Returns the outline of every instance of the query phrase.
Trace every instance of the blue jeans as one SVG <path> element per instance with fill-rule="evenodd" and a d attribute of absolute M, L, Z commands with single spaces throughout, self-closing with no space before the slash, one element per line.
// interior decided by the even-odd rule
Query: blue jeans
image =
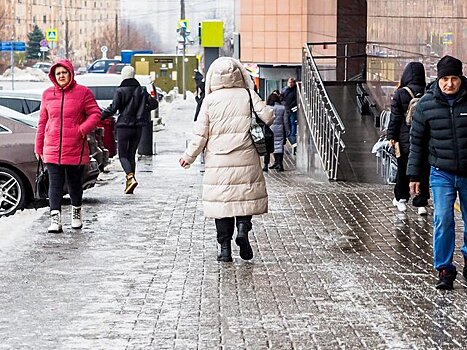
<path fill-rule="evenodd" d="M 289 117 L 289 121 L 290 133 L 289 140 L 291 144 L 297 143 L 296 142 L 297 124 L 297 112 L 290 112 Z"/>
<path fill-rule="evenodd" d="M 460 205 L 464 224 L 463 239 L 464 239 L 461 251 L 464 257 L 467 257 L 467 177 L 457 176 L 434 167 L 431 167 L 430 176 L 430 182 L 433 194 L 434 214 L 433 248 L 434 264 L 434 268 L 438 270 L 446 268 L 449 269 L 456 269 L 452 262 L 455 248 L 455 235 L 454 204 L 458 194 L 459 195 Z"/>

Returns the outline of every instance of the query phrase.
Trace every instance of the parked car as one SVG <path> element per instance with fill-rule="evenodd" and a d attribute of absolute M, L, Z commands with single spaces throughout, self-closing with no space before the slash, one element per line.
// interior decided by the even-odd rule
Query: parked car
<path fill-rule="evenodd" d="M 89 73 L 106 73 L 111 63 L 121 63 L 121 61 L 117 59 L 98 59 L 90 64 L 90 65 L 87 69 L 88 74 Z"/>
<path fill-rule="evenodd" d="M 23 114 L 2 106 L 0 106 L 0 216 L 6 216 L 11 215 L 15 212 L 30 206 L 33 202 L 33 191 L 37 166 L 37 161 L 35 157 L 34 150 L 35 137 L 37 125 L 37 118 Z M 83 178 L 83 189 L 91 188 L 95 185 L 99 173 L 97 161 L 92 157 L 89 165 L 86 166 Z M 90 147 L 93 140 L 89 137 Z"/>
<path fill-rule="evenodd" d="M 42 90 L 0 90 L 0 105 L 10 108 L 16 111 L 24 114 L 28 114 L 33 113 L 40 110 Z"/>
<path fill-rule="evenodd" d="M 74 74 L 77 75 L 82 75 L 87 73 L 87 68 L 85 67 L 79 67 L 75 70 Z"/>
<path fill-rule="evenodd" d="M 43 62 L 37 62 L 31 67 L 34 68 L 39 69 L 43 71 L 44 73 L 48 74 L 52 65 L 51 63 Z"/>
<path fill-rule="evenodd" d="M 42 94 L 43 90 L 33 90 L 0 90 L 0 106 L 4 106 L 24 114 L 29 114 L 38 119 L 39 115 Z M 95 131 L 95 136 L 90 136 L 96 138 L 97 149 L 90 152 L 95 154 L 94 155 L 99 164 L 99 168 L 102 172 L 109 161 L 109 147 L 114 147 L 115 141 L 115 137 L 110 130 L 106 136 L 104 132 L 108 127 L 109 121 L 104 121 L 99 123 Z"/>
<path fill-rule="evenodd" d="M 108 68 L 107 72 L 105 73 L 112 74 L 121 74 L 122 68 L 129 64 L 121 63 L 111 63 Z"/>

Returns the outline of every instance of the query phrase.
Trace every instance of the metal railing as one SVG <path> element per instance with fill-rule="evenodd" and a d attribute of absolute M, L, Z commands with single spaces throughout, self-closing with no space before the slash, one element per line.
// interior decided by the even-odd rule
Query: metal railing
<path fill-rule="evenodd" d="M 300 109 L 304 116 L 323 166 L 329 179 L 336 180 L 340 153 L 345 149 L 345 145 L 340 136 L 345 132 L 345 128 L 327 93 L 315 62 L 308 47 L 306 45 L 303 50 L 302 75 L 302 84 L 298 90 L 299 96 Z"/>
<path fill-rule="evenodd" d="M 389 145 L 389 142 L 386 138 L 385 134 L 387 129 L 391 114 L 390 110 L 383 110 L 380 115 L 380 130 L 381 136 L 377 142 L 374 147 L 374 152 L 376 157 L 377 163 L 377 172 L 383 179 L 385 184 L 394 184 L 396 179 L 397 169 L 397 160 L 394 153 L 394 149 Z"/>

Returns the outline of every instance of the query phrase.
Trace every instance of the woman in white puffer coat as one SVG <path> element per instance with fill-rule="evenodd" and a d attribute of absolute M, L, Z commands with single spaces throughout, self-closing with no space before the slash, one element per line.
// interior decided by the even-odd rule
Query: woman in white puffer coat
<path fill-rule="evenodd" d="M 240 247 L 241 259 L 250 260 L 253 256 L 247 233 L 252 229 L 251 219 L 253 215 L 266 213 L 268 209 L 268 196 L 259 156 L 252 142 L 250 131 L 251 118 L 249 90 L 254 108 L 258 115 L 269 126 L 274 120 L 273 111 L 253 90 L 254 85 L 247 71 L 238 60 L 228 57 L 220 57 L 212 63 L 206 75 L 206 94 L 196 123 L 193 130 L 194 136 L 190 144 L 180 160 L 180 165 L 184 167 L 193 163 L 198 155 L 205 150 L 205 170 L 203 182 L 203 205 L 205 217 L 215 218 L 218 242 L 222 247 L 217 261 L 232 262 L 231 245 L 235 224 L 237 228 L 236 244 Z"/>

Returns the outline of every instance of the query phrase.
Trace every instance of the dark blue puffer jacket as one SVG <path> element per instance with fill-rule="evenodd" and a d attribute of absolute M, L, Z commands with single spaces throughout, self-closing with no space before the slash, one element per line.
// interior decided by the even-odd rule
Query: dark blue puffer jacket
<path fill-rule="evenodd" d="M 419 101 L 413 119 L 410 135 L 410 150 L 407 174 L 415 180 L 418 180 L 427 161 L 431 165 L 453 174 L 467 177 L 467 79 L 462 77 L 462 84 L 452 108 L 442 93 L 436 81 L 431 85 L 424 96 Z"/>

